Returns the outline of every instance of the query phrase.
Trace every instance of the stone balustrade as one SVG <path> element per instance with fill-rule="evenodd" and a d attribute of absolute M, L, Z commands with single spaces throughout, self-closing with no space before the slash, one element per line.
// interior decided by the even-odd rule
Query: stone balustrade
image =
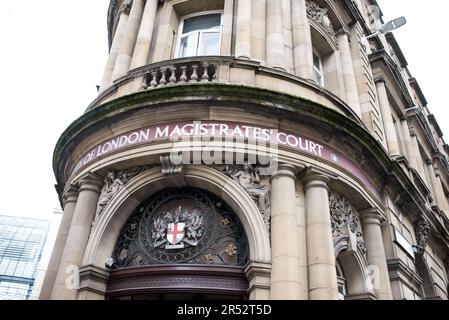
<path fill-rule="evenodd" d="M 322 87 L 317 85 L 314 81 L 302 78 L 282 70 L 264 66 L 256 60 L 240 59 L 233 56 L 207 56 L 197 57 L 182 58 L 162 61 L 131 70 L 125 75 L 115 80 L 111 86 L 100 93 L 98 97 L 92 102 L 87 111 L 91 110 L 120 97 L 147 90 L 155 90 L 166 86 L 222 83 L 220 84 L 242 85 L 270 90 L 301 97 L 332 109 L 352 118 L 362 124 L 361 120 L 353 110 L 341 99 L 336 95 Z"/>
<path fill-rule="evenodd" d="M 142 85 L 142 90 L 150 89 L 167 85 L 182 84 L 182 83 L 209 82 L 215 81 L 217 79 L 216 66 L 213 62 L 204 61 L 198 60 L 200 61 L 188 61 L 182 62 L 168 66 L 157 66 L 149 69 L 144 77 L 144 81 Z"/>

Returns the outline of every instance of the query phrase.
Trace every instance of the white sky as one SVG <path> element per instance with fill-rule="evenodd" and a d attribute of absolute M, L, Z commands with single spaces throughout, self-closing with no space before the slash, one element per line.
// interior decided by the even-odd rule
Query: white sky
<path fill-rule="evenodd" d="M 107 40 L 106 17 L 109 0 L 47 0 L 43 1 L 23 0 L 19 1 L 3 1 L 0 25 L 0 137 L 1 145 L 0 166 L 4 179 L 0 184 L 0 214 L 50 218 L 54 209 L 59 205 L 54 187 L 55 181 L 52 169 L 52 154 L 58 138 L 71 122 L 81 115 L 96 95 L 96 85 L 100 83 L 107 56 Z M 449 120 L 445 98 L 446 88 L 445 79 L 449 73 L 447 59 L 448 45 L 446 27 L 449 1 L 429 0 L 424 4 L 415 0 L 379 0 L 386 21 L 404 15 L 408 20 L 408 25 L 394 32 L 409 63 L 409 68 L 420 84 L 426 96 L 432 111 L 436 116 L 449 142 Z"/>

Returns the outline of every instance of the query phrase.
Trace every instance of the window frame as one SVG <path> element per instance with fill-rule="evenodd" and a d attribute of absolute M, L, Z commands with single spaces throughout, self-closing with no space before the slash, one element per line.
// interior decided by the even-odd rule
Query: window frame
<path fill-rule="evenodd" d="M 344 272 L 343 268 L 338 260 L 336 262 L 337 280 L 338 292 L 339 300 L 345 300 L 346 296 L 348 295 L 347 282 Z"/>
<path fill-rule="evenodd" d="M 324 70 L 323 68 L 322 57 L 316 49 L 313 49 L 313 63 L 314 75 L 314 79 L 315 83 L 322 87 L 325 87 Z M 318 59 L 319 65 L 319 70 L 315 65 L 315 55 Z M 321 75 L 320 76 L 321 81 L 319 83 L 317 80 L 317 74 Z"/>
<path fill-rule="evenodd" d="M 223 18 L 224 10 L 210 10 L 208 11 L 203 11 L 187 15 L 180 18 L 180 21 L 177 35 L 176 36 L 176 48 L 174 54 L 174 59 L 183 58 L 194 57 L 199 56 L 198 51 L 200 47 L 200 43 L 203 33 L 212 33 L 219 32 L 219 51 L 217 55 L 221 55 L 222 48 L 221 47 L 222 43 L 223 31 Z M 184 34 L 182 33 L 184 26 L 184 21 L 187 19 L 196 17 L 201 16 L 211 15 L 214 14 L 220 14 L 220 27 L 216 29 L 206 29 L 198 31 L 192 31 Z M 185 57 L 180 56 L 181 43 L 182 39 L 188 36 L 193 35 L 191 34 L 196 34 L 196 55 Z"/>

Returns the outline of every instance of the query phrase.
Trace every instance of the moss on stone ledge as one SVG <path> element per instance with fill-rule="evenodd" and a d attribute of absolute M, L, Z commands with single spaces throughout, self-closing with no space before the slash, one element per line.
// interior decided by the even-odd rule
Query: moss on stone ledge
<path fill-rule="evenodd" d="M 63 169 L 66 160 L 70 155 L 76 144 L 72 142 L 81 140 L 99 126 L 109 122 L 119 115 L 141 108 L 155 106 L 171 105 L 175 103 L 198 102 L 220 102 L 248 104 L 263 108 L 277 117 L 287 114 L 304 116 L 332 127 L 361 147 L 369 154 L 382 171 L 384 176 L 392 183 L 406 192 L 419 211 L 424 210 L 424 204 L 420 203 L 420 195 L 415 186 L 404 172 L 398 162 L 391 159 L 380 144 L 348 110 L 341 110 L 344 114 L 300 97 L 258 88 L 235 85 L 212 83 L 199 83 L 164 87 L 140 92 L 115 99 L 87 112 L 69 126 L 60 138 L 55 148 L 53 160 L 54 171 L 59 184 L 64 184 L 67 177 L 63 177 Z"/>

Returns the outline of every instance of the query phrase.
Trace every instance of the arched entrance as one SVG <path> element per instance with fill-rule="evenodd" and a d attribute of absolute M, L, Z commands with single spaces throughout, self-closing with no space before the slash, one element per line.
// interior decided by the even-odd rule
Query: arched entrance
<path fill-rule="evenodd" d="M 112 270 L 107 290 L 107 297 L 114 299 L 219 299 L 243 299 L 247 296 L 248 282 L 243 271 L 249 260 L 248 242 L 243 226 L 233 211 L 223 200 L 204 190 L 190 187 L 165 189 L 138 206 L 122 230 L 116 244 L 110 263 Z"/>
<path fill-rule="evenodd" d="M 78 299 L 103 299 L 107 297 L 109 279 L 116 274 L 122 276 L 124 271 L 105 269 L 105 264 L 113 256 L 115 247 L 123 229 L 134 215 L 140 206 L 163 191 L 175 188 L 194 188 L 208 191 L 209 195 L 222 199 L 222 203 L 227 205 L 241 224 L 247 238 L 248 250 L 248 262 L 243 271 L 240 265 L 238 272 L 240 278 L 250 283 L 247 292 L 249 299 L 268 299 L 270 292 L 266 284 L 269 283 L 271 264 L 270 265 L 271 253 L 268 233 L 259 210 L 248 194 L 237 184 L 231 179 L 217 170 L 204 166 L 186 166 L 183 174 L 180 178 L 183 182 L 181 186 L 172 184 L 161 172 L 161 167 L 151 168 L 131 179 L 124 188 L 115 195 L 106 207 L 93 228 L 85 253 L 81 270 L 81 287 L 79 291 Z M 236 267 L 223 265 L 225 266 L 214 266 L 215 270 L 221 275 L 221 281 L 230 279 L 225 274 L 231 275 L 235 278 L 235 271 L 230 271 Z M 150 267 L 154 268 L 162 263 L 156 263 L 146 267 L 146 271 L 141 267 L 141 273 L 148 271 Z M 161 264 L 166 268 L 176 268 L 171 264 Z M 204 271 L 205 265 L 194 264 Z M 199 274 L 199 268 L 194 270 L 195 274 Z M 211 279 L 211 273 L 206 272 L 207 276 Z M 184 276 L 190 274 L 183 268 L 185 272 Z M 193 291 L 190 287 L 189 292 Z"/>

